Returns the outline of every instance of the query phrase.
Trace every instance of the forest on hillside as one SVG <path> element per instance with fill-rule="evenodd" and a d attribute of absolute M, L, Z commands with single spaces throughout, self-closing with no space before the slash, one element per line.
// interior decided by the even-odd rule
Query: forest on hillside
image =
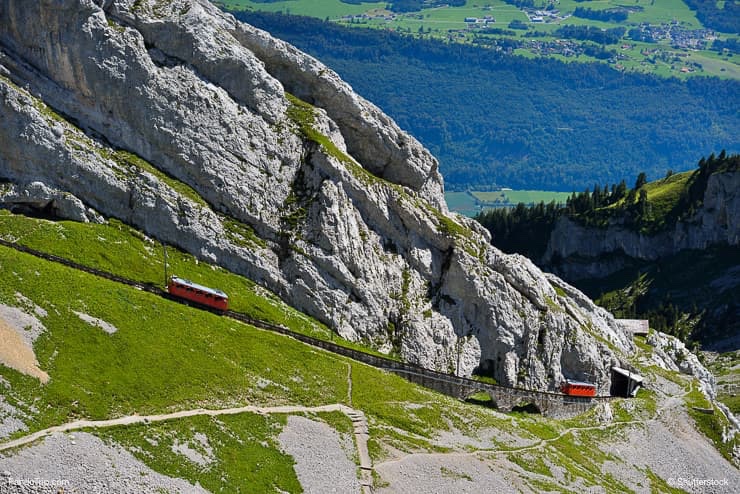
<path fill-rule="evenodd" d="M 496 186 L 567 191 L 581 190 L 596 183 L 613 183 L 645 171 L 649 179 L 658 178 L 667 169 L 681 170 L 691 168 L 696 158 L 717 149 L 740 152 L 740 121 L 736 116 L 740 100 L 740 82 L 696 77 L 684 82 L 634 73 L 620 73 L 603 64 L 564 63 L 550 59 L 529 59 L 508 55 L 489 49 L 428 39 L 415 39 L 387 31 L 347 28 L 311 18 L 258 12 L 233 12 L 237 18 L 264 29 L 322 60 L 352 85 L 355 90 L 387 112 L 406 130 L 412 133 L 439 158 L 447 190 L 490 189 Z"/>
<path fill-rule="evenodd" d="M 602 186 L 597 184 L 579 193 L 573 193 L 564 204 L 541 202 L 529 205 L 522 203 L 513 208 L 496 208 L 483 211 L 474 218 L 492 234 L 492 243 L 505 252 L 522 254 L 538 262 L 545 253 L 553 228 L 560 217 L 566 217 L 584 226 L 606 228 L 616 222 L 623 228 L 627 228 L 649 235 L 673 228 L 677 222 L 691 216 L 701 206 L 709 177 L 715 173 L 740 172 L 740 154 L 729 155 L 723 150 L 719 154 L 700 159 L 696 170 L 678 175 L 669 170 L 663 179 L 649 183 L 644 172 L 638 174 L 633 187 L 629 187 L 625 181 Z"/>
<path fill-rule="evenodd" d="M 691 10 L 696 11 L 697 18 L 708 28 L 728 33 L 740 34 L 740 2 L 737 0 L 729 0 L 722 2 L 718 2 L 714 0 L 684 0 Z"/>

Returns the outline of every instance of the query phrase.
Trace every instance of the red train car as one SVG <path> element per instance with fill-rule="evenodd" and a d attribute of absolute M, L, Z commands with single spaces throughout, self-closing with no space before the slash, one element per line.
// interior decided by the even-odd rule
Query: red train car
<path fill-rule="evenodd" d="M 592 383 L 578 381 L 574 381 L 566 379 L 561 385 L 561 390 L 564 394 L 572 396 L 592 397 L 596 395 L 596 385 Z"/>
<path fill-rule="evenodd" d="M 220 290 L 207 287 L 194 283 L 188 280 L 172 276 L 168 282 L 167 291 L 172 295 L 195 303 L 222 311 L 228 310 L 228 296 Z"/>

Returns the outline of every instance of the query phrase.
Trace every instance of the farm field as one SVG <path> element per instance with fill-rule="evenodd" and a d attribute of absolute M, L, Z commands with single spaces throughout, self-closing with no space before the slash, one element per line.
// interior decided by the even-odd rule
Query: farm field
<path fill-rule="evenodd" d="M 547 203 L 555 201 L 563 204 L 571 194 L 566 192 L 561 192 L 534 190 L 516 190 L 505 189 L 496 191 L 445 192 L 445 199 L 450 210 L 470 217 L 474 216 L 484 209 L 494 207 L 512 207 L 521 202 L 527 204 L 543 202 Z"/>
<path fill-rule="evenodd" d="M 560 0 L 555 2 L 552 9 L 546 11 L 549 1 L 535 0 L 533 9 L 520 8 L 500 0 L 476 1 L 470 0 L 460 7 L 443 6 L 428 8 L 416 12 L 396 13 L 386 9 L 388 2 L 343 3 L 339 0 L 281 0 L 264 3 L 248 0 L 224 0 L 216 3 L 229 10 L 255 10 L 316 17 L 354 27 L 366 27 L 404 32 L 414 36 L 446 39 L 457 42 L 477 44 L 511 52 L 521 56 L 557 58 L 568 61 L 588 62 L 599 61 L 611 64 L 618 70 L 643 72 L 665 77 L 717 76 L 723 78 L 740 79 L 737 53 L 710 51 L 716 33 L 704 28 L 694 13 L 683 0 L 637 0 L 629 4 L 615 0 L 591 1 Z M 622 28 L 625 34 L 615 42 L 601 44 L 566 37 L 554 32 L 564 26 L 592 27 L 600 30 Z M 579 7 L 595 11 L 618 10 L 629 13 L 625 21 L 603 21 L 574 16 L 573 12 Z M 630 40 L 629 30 L 649 23 L 654 41 L 644 43 Z M 738 39 L 737 34 L 718 34 L 719 40 Z M 519 23 L 518 28 L 511 28 L 512 21 Z"/>
<path fill-rule="evenodd" d="M 245 0 L 225 0 L 218 2 L 213 2 L 231 10 L 237 10 L 250 9 L 273 12 L 279 12 L 296 15 L 302 15 L 320 18 L 327 18 L 334 19 L 346 15 L 350 15 L 361 14 L 372 9 L 379 9 L 383 8 L 388 4 L 385 2 L 364 2 L 358 5 L 343 3 L 339 0 L 290 0 L 264 3 Z"/>

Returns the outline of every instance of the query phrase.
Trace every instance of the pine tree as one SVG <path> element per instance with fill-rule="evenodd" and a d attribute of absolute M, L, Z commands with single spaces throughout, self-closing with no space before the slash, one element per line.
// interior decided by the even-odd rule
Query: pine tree
<path fill-rule="evenodd" d="M 641 172 L 638 176 L 635 185 L 635 190 L 639 189 L 647 183 L 647 177 L 645 173 L 646 172 Z"/>

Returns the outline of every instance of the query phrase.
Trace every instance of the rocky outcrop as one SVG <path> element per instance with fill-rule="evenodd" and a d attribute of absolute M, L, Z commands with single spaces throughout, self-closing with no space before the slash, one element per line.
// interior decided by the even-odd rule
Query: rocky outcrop
<path fill-rule="evenodd" d="M 615 222 L 604 228 L 586 227 L 566 217 L 560 218 L 551 234 L 547 249 L 541 264 L 570 280 L 605 277 L 625 267 L 632 261 L 651 261 L 669 256 L 688 249 L 705 249 L 714 245 L 740 246 L 740 173 L 734 172 L 712 174 L 708 180 L 702 205 L 689 219 L 677 222 L 671 229 L 651 235 L 641 233 Z"/>
<path fill-rule="evenodd" d="M 722 441 L 726 442 L 732 438 L 740 431 L 740 423 L 731 410 L 717 399 L 716 393 L 717 385 L 715 376 L 706 368 L 695 354 L 689 351 L 681 341 L 670 335 L 655 331 L 651 331 L 646 338 L 646 343 L 652 347 L 651 361 L 661 368 L 668 370 L 681 372 L 696 377 L 701 391 L 712 404 L 721 410 L 729 422 L 729 427 L 722 432 Z M 736 461 L 740 458 L 740 453 L 735 449 L 732 453 Z"/>
<path fill-rule="evenodd" d="M 8 184 L 4 187 L 0 187 L 0 207 L 21 213 L 46 214 L 52 217 L 59 217 L 81 222 L 90 222 L 103 223 L 104 219 L 91 208 L 86 207 L 80 199 L 69 193 L 63 191 L 51 189 L 41 182 L 33 182 L 23 186 Z"/>
<path fill-rule="evenodd" d="M 609 389 L 610 370 L 632 346 L 609 314 L 597 308 L 578 291 L 554 277 L 546 276 L 524 257 L 505 255 L 490 245 L 488 235 L 476 223 L 446 212 L 436 160 L 416 141 L 319 62 L 259 30 L 239 23 L 203 0 L 43 0 L 36 2 L 0 0 L 0 179 L 11 184 L 13 198 L 34 191 L 34 200 L 58 201 L 60 191 L 79 207 L 56 210 L 60 214 L 82 220 L 102 216 L 118 218 L 156 238 L 251 278 L 280 295 L 292 305 L 324 321 L 345 338 L 367 342 L 425 367 L 468 375 L 479 367 L 504 384 L 553 390 L 564 377 L 595 380 L 602 389 Z"/>
<path fill-rule="evenodd" d="M 701 386 L 702 391 L 711 399 L 716 398 L 716 379 L 711 373 L 699 360 L 696 354 L 692 353 L 686 348 L 685 344 L 673 336 L 656 331 L 651 331 L 646 338 L 646 343 L 654 348 L 651 357 L 652 361 L 661 368 L 686 374 L 695 376 L 698 380 Z"/>

